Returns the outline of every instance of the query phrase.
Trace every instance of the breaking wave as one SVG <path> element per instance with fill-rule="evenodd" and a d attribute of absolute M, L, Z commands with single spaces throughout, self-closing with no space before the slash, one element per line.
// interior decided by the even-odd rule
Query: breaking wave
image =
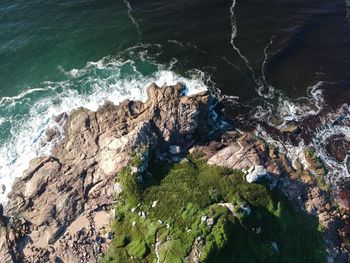
<path fill-rule="evenodd" d="M 43 144 L 45 137 L 45 130 L 50 127 L 60 125 L 54 122 L 52 117 L 64 112 L 68 113 L 78 107 L 85 107 L 91 110 L 95 110 L 107 101 L 117 104 L 125 99 L 140 100 L 144 101 L 147 97 L 145 88 L 149 83 L 154 82 L 160 86 L 164 84 L 172 85 L 178 82 L 184 82 L 190 95 L 208 89 L 206 82 L 206 77 L 204 73 L 195 69 L 180 75 L 171 70 L 176 60 L 167 65 L 158 64 L 147 58 L 147 54 L 136 48 L 128 49 L 129 57 L 123 58 L 106 57 L 96 62 L 89 62 L 83 69 L 72 69 L 67 71 L 62 68 L 59 70 L 66 75 L 65 80 L 58 82 L 44 82 L 38 87 L 31 88 L 13 97 L 5 97 L 0 100 L 0 183 L 6 187 L 5 193 L 0 194 L 0 202 L 4 203 L 15 178 L 21 176 L 23 172 L 28 166 L 30 160 L 39 156 L 49 154 L 55 141 L 50 144 Z"/>

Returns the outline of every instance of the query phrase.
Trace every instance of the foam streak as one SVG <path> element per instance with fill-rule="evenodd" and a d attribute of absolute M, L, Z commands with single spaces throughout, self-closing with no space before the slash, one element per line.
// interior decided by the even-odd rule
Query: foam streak
<path fill-rule="evenodd" d="M 127 13 L 133 24 L 136 26 L 138 33 L 139 37 L 141 34 L 141 33 L 139 25 L 136 20 L 132 15 L 132 10 L 133 12 L 130 2 L 127 0 L 123 0 L 123 1 L 125 4 L 128 10 Z"/>
<path fill-rule="evenodd" d="M 230 10 L 231 16 L 230 16 L 232 32 L 231 35 L 231 40 L 230 42 L 233 48 L 237 53 L 241 59 L 245 62 L 245 64 L 254 77 L 255 79 L 255 75 L 253 70 L 251 66 L 250 65 L 249 60 L 242 54 L 240 50 L 235 44 L 235 38 L 236 38 L 238 33 L 236 17 L 235 16 L 235 10 L 236 0 L 233 0 L 232 7 L 231 5 Z"/>

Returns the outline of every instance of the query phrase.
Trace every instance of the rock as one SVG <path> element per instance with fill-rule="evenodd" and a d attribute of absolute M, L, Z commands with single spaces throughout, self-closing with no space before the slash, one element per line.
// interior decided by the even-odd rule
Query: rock
<path fill-rule="evenodd" d="M 280 130 L 281 132 L 286 133 L 298 133 L 300 130 L 300 128 L 297 122 L 293 121 L 291 121 L 281 127 Z"/>
<path fill-rule="evenodd" d="M 122 187 L 120 183 L 118 182 L 114 184 L 113 188 L 117 195 L 121 194 L 122 192 Z"/>
<path fill-rule="evenodd" d="M 42 166 L 33 168 L 36 170 L 30 170 L 25 172 L 34 174 L 32 175 L 30 179 L 25 185 L 25 187 L 23 193 L 25 197 L 30 198 L 31 198 L 39 194 L 44 190 L 43 188 L 45 187 L 50 177 L 57 175 L 61 167 L 59 163 L 53 159 L 48 159 Z"/>
<path fill-rule="evenodd" d="M 208 218 L 206 221 L 206 223 L 208 227 L 212 227 L 214 224 L 215 223 L 213 218 Z"/>
<path fill-rule="evenodd" d="M 53 120 L 57 123 L 61 123 L 65 120 L 67 119 L 68 115 L 65 111 L 64 113 L 62 113 L 53 117 Z"/>
<path fill-rule="evenodd" d="M 250 167 L 252 168 L 248 170 L 248 174 L 246 176 L 246 181 L 250 183 L 253 183 L 259 181 L 264 178 L 268 176 L 267 170 L 262 166 L 253 166 L 255 167 Z"/>
<path fill-rule="evenodd" d="M 180 146 L 176 145 L 171 145 L 169 148 L 169 152 L 174 155 L 177 155 L 181 153 L 181 149 Z"/>
<path fill-rule="evenodd" d="M 336 136 L 331 136 L 331 137 L 327 139 L 327 142 L 326 149 L 330 155 L 334 157 L 338 162 L 343 162 L 345 159 L 347 155 L 347 154 L 350 150 L 350 141 L 348 141 L 344 135 L 334 135 Z"/>
<path fill-rule="evenodd" d="M 59 131 L 56 127 L 51 127 L 53 128 L 49 128 L 45 131 L 45 135 L 48 142 L 50 142 L 54 139 L 60 136 L 60 132 Z"/>
<path fill-rule="evenodd" d="M 0 184 L 0 193 L 1 195 L 5 193 L 6 189 L 6 186 L 4 184 Z"/>
<path fill-rule="evenodd" d="M 272 248 L 277 252 L 275 253 L 279 253 L 279 249 L 278 246 L 276 242 L 272 242 Z"/>
<path fill-rule="evenodd" d="M 155 208 L 157 206 L 158 200 L 157 200 L 153 202 L 151 206 L 153 208 Z"/>
<path fill-rule="evenodd" d="M 138 167 L 132 166 L 131 167 L 131 174 L 133 174 L 133 175 L 138 173 Z"/>

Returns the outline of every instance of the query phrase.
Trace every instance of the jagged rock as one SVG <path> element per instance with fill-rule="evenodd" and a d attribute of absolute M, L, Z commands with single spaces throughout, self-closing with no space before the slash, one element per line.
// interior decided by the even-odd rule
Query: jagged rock
<path fill-rule="evenodd" d="M 20 235 L 6 227 L 1 231 L 7 231 L 7 235 L 1 235 L 0 242 L 1 260 L 16 258 L 16 254 L 22 254 L 24 261 L 46 262 L 55 257 L 60 262 L 96 262 L 100 249 L 95 248 L 97 231 L 89 226 L 95 224 L 86 219 L 81 219 L 83 214 L 88 214 L 90 218 L 96 218 L 97 212 L 112 206 L 115 200 L 116 193 L 122 189 L 114 184 L 114 179 L 130 159 L 130 153 L 142 147 L 153 147 L 164 152 L 172 145 L 176 145 L 176 154 L 187 150 L 197 139 L 204 138 L 218 125 L 211 118 L 211 98 L 207 91 L 194 96 L 182 96 L 184 85 L 180 83 L 174 86 L 157 87 L 154 83 L 147 87 L 148 100 L 144 103 L 126 100 L 118 105 L 107 103 L 94 112 L 83 108 L 76 109 L 69 115 L 63 113 L 54 118 L 57 123 L 64 124 L 64 137 L 53 149 L 50 156 L 33 159 L 23 176 L 17 179 L 13 186 L 5 211 L 6 216 L 23 217 L 29 222 L 30 230 L 27 238 L 31 240 L 31 245 L 23 241 Z M 45 132 L 48 142 L 57 137 L 58 131 L 53 128 Z M 71 240 L 65 238 L 68 233 L 73 234 L 77 231 L 84 232 Z M 17 247 L 17 243 L 25 244 L 22 248 Z M 137 167 L 139 173 L 146 167 Z M 19 238 L 7 238 L 10 234 Z M 143 212 L 142 217 L 147 217 Z"/>

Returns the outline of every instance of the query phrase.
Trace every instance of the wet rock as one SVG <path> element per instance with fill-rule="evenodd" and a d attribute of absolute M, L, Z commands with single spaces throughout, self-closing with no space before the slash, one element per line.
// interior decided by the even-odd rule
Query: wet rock
<path fill-rule="evenodd" d="M 284 133 L 298 133 L 300 130 L 300 128 L 297 122 L 293 121 L 291 121 L 287 123 L 280 128 L 280 131 Z"/>
<path fill-rule="evenodd" d="M 343 162 L 345 159 L 350 149 L 350 141 L 348 141 L 344 135 L 334 135 L 336 136 L 331 136 L 327 141 L 326 149 L 330 155 L 334 157 L 338 162 Z"/>
<path fill-rule="evenodd" d="M 6 190 L 6 186 L 4 184 L 0 184 L 0 194 L 4 194 Z"/>
<path fill-rule="evenodd" d="M 58 129 L 56 128 L 58 127 L 51 127 L 53 128 L 49 128 L 45 131 L 45 135 L 48 142 L 50 142 L 56 138 L 58 138 L 60 135 L 60 133 Z"/>
<path fill-rule="evenodd" d="M 65 120 L 67 119 L 68 115 L 66 112 L 64 112 L 60 114 L 53 117 L 53 120 L 57 123 L 61 123 Z"/>

